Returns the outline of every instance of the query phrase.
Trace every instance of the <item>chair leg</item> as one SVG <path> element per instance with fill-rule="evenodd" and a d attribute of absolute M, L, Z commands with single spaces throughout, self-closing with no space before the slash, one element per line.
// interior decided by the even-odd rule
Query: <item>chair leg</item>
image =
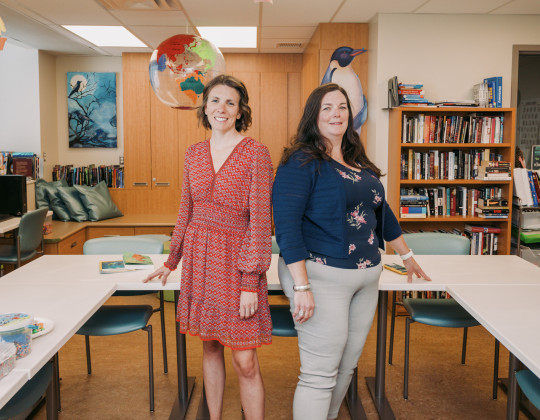
<path fill-rule="evenodd" d="M 57 405 L 57 410 L 61 412 L 61 406 L 60 387 L 60 383 L 59 362 L 59 357 L 57 352 L 53 358 L 54 366 L 53 380 L 56 387 Z"/>
<path fill-rule="evenodd" d="M 406 401 L 408 398 L 408 386 L 409 364 L 409 349 L 410 327 L 410 323 L 414 322 L 411 318 L 407 317 L 405 321 L 405 341 L 404 364 L 404 380 L 403 397 Z"/>
<path fill-rule="evenodd" d="M 149 377 L 149 390 L 150 408 L 150 412 L 154 412 L 154 379 L 153 356 L 153 349 L 152 328 L 151 324 L 142 329 L 148 332 L 148 355 Z"/>
<path fill-rule="evenodd" d="M 85 336 L 86 351 L 87 365 L 87 370 L 88 374 L 91 374 L 92 372 L 91 364 L 90 345 L 89 336 Z"/>
<path fill-rule="evenodd" d="M 393 291 L 392 294 L 393 304 L 392 302 L 391 322 L 390 335 L 389 350 L 388 361 L 389 365 L 392 365 L 393 354 L 394 334 L 395 327 L 396 305 L 397 291 Z"/>
<path fill-rule="evenodd" d="M 498 382 L 499 360 L 499 355 L 500 343 L 496 338 L 495 341 L 494 362 L 494 366 L 493 387 L 493 399 L 495 400 L 497 399 L 498 387 Z"/>
<path fill-rule="evenodd" d="M 464 329 L 463 336 L 462 349 L 462 353 L 461 364 L 465 364 L 466 356 L 467 337 L 468 331 L 468 327 L 465 327 Z"/>
<path fill-rule="evenodd" d="M 167 374 L 168 372 L 167 351 L 166 342 L 165 323 L 164 300 L 164 293 L 162 290 L 160 293 L 160 309 L 161 327 L 162 341 L 163 355 L 164 373 Z"/>

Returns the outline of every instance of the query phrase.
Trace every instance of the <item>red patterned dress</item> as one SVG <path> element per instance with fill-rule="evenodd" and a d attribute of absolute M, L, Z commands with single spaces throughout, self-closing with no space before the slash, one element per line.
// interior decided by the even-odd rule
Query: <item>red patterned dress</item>
<path fill-rule="evenodd" d="M 165 265 L 174 270 L 182 257 L 182 278 L 177 314 L 181 332 L 199 336 L 204 340 L 217 340 L 222 344 L 233 349 L 248 349 L 271 343 L 271 323 L 267 292 L 266 272 L 271 262 L 271 193 L 273 170 L 268 148 L 250 138 L 246 137 L 237 145 L 219 170 L 215 174 L 208 140 L 192 145 L 186 153 L 180 209 L 171 244 L 171 253 Z M 240 291 L 258 292 L 258 309 L 254 316 L 247 319 L 239 319 Z"/>

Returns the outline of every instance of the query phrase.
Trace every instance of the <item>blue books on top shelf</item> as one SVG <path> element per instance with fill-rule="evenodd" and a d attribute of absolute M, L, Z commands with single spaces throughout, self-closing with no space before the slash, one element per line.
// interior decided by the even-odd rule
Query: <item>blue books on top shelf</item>
<path fill-rule="evenodd" d="M 488 84 L 489 98 L 489 107 L 496 108 L 502 108 L 502 77 L 498 76 L 499 77 L 492 77 L 484 79 L 484 82 Z"/>

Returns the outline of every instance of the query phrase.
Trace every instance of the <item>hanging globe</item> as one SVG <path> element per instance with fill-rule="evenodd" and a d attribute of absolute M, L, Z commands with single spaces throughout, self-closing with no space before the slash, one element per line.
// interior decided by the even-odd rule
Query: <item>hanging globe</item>
<path fill-rule="evenodd" d="M 210 42 L 196 35 L 180 34 L 169 38 L 161 43 L 151 56 L 149 67 L 149 73 L 151 85 L 156 95 L 164 104 L 177 109 L 195 109 L 201 104 L 203 89 L 206 83 L 218 75 L 225 73 L 225 61 L 221 51 Z"/>

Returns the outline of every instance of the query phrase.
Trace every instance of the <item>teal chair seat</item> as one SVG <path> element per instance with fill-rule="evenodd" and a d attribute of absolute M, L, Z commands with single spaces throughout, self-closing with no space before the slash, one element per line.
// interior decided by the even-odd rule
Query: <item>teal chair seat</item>
<path fill-rule="evenodd" d="M 15 417 L 32 408 L 35 403 L 39 401 L 44 394 L 52 380 L 53 374 L 53 367 L 51 363 L 46 363 L 44 367 L 25 384 L 9 401 L 0 411 L 0 420 L 6 420 Z"/>
<path fill-rule="evenodd" d="M 18 260 L 18 255 L 16 247 L 10 245 L 2 244 L 0 247 L 0 262 L 7 264 L 17 264 Z M 37 255 L 37 251 L 35 250 L 22 251 L 21 249 L 20 256 L 20 261 L 24 262 L 33 258 Z"/>
<path fill-rule="evenodd" d="M 272 323 L 272 335 L 276 336 L 285 337 L 296 337 L 297 334 L 292 316 L 289 305 L 270 305 L 270 311 Z"/>
<path fill-rule="evenodd" d="M 80 329 L 76 334 L 92 336 L 106 336 L 123 334 L 139 330 L 145 328 L 153 312 L 153 307 L 149 305 L 103 305 Z"/>
<path fill-rule="evenodd" d="M 523 393 L 532 404 L 538 409 L 540 409 L 540 379 L 529 370 L 522 370 L 515 373 L 516 379 Z"/>
<path fill-rule="evenodd" d="M 403 304 L 413 321 L 419 322 L 423 324 L 440 327 L 455 328 L 460 328 L 476 326 L 480 325 L 470 314 L 453 299 L 404 299 Z"/>

